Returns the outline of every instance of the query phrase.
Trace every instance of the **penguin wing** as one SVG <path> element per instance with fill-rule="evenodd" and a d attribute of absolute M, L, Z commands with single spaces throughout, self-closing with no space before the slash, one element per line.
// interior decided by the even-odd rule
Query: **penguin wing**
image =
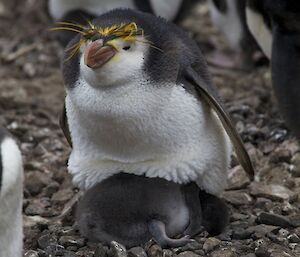
<path fill-rule="evenodd" d="M 242 166 L 252 180 L 254 176 L 254 169 L 250 158 L 246 150 L 242 140 L 235 127 L 229 115 L 218 98 L 218 96 L 216 92 L 209 82 L 204 79 L 197 73 L 193 67 L 189 66 L 184 71 L 184 84 L 192 86 L 196 94 L 202 98 L 216 113 L 221 122 L 233 145 L 239 161 Z"/>
<path fill-rule="evenodd" d="M 65 101 L 62 109 L 62 112 L 59 119 L 59 124 L 62 130 L 64 135 L 70 146 L 71 148 L 72 146 L 72 144 L 70 132 L 66 113 Z"/>

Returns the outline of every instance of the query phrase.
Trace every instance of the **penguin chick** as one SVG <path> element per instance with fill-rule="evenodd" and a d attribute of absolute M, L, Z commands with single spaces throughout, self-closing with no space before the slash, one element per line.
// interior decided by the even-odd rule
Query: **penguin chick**
<path fill-rule="evenodd" d="M 246 21 L 246 2 L 238 0 L 209 0 L 208 3 L 210 13 L 212 21 L 217 28 L 222 32 L 225 37 L 234 56 L 227 55 L 219 53 L 219 55 L 216 54 L 214 59 L 211 57 L 211 62 L 216 64 L 222 66 L 230 68 L 249 69 L 253 68 L 254 64 L 254 53 L 259 50 L 259 49 L 248 28 Z"/>
<path fill-rule="evenodd" d="M 272 1 L 268 0 L 259 1 L 255 0 L 248 0 L 247 5 L 247 19 L 250 30 L 265 53 L 271 60 L 272 80 L 280 111 L 287 125 L 298 138 L 300 138 L 300 104 L 299 100 L 300 94 L 300 72 L 299 74 L 300 65 L 300 2 L 291 0 L 276 0 Z"/>
<path fill-rule="evenodd" d="M 0 256 L 11 257 L 21 257 L 22 255 L 23 238 L 22 221 L 22 211 L 23 189 L 23 170 L 21 154 L 16 143 L 8 133 L 7 131 L 0 127 Z"/>
<path fill-rule="evenodd" d="M 131 247 L 143 244 L 153 238 L 157 243 L 163 247 L 179 247 L 191 241 L 187 235 L 177 239 L 173 239 L 174 236 L 184 233 L 184 231 L 196 234 L 201 230 L 201 208 L 199 198 L 199 189 L 196 184 L 181 185 L 158 178 L 150 178 L 123 173 L 119 173 L 99 183 L 85 193 L 78 206 L 76 218 L 80 231 L 82 235 L 93 241 L 98 241 L 109 244 L 112 241 L 117 241 L 123 244 L 127 247 Z"/>
<path fill-rule="evenodd" d="M 231 151 L 231 145 L 226 130 L 234 145 L 239 159 L 249 174 L 253 176 L 253 169 L 249 158 L 240 138 L 220 102 L 210 79 L 205 61 L 195 42 L 190 39 L 187 34 L 174 25 L 152 15 L 130 10 L 117 9 L 105 14 L 90 23 L 90 28 L 84 29 L 70 43 L 63 64 L 63 74 L 67 95 L 65 101 L 67 118 L 63 120 L 62 126 L 66 136 L 70 138 L 73 147 L 67 167 L 73 176 L 73 182 L 81 188 L 86 189 L 120 171 L 148 177 L 159 177 L 177 183 L 196 182 L 200 188 L 213 195 L 221 194 L 226 184 L 226 173 L 229 163 Z"/>
<path fill-rule="evenodd" d="M 92 19 L 106 12 L 116 8 L 129 8 L 139 10 L 145 12 L 151 13 L 165 18 L 169 20 L 173 20 L 179 15 L 179 11 L 183 4 L 183 0 L 48 0 L 48 9 L 50 15 L 54 21 L 65 21 L 78 23 L 80 24 L 85 23 L 85 19 Z M 59 32 L 56 35 L 57 38 L 62 44 L 64 46 L 74 37 L 75 33 L 70 31 L 66 32 L 63 33 Z M 184 5 L 191 5 L 191 3 L 187 3 L 189 4 Z M 191 0 L 187 1 L 190 2 Z"/>

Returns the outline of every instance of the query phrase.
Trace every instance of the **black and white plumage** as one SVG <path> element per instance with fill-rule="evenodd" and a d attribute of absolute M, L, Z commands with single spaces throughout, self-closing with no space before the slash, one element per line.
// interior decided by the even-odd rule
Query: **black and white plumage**
<path fill-rule="evenodd" d="M 230 66 L 241 69 L 246 69 L 253 68 L 254 61 L 253 58 L 254 52 L 258 50 L 258 47 L 255 41 L 248 28 L 246 18 L 246 1 L 242 0 L 209 0 L 208 3 L 211 18 L 214 24 L 222 33 L 226 39 L 230 48 L 236 55 L 233 59 L 232 57 L 227 61 L 233 63 Z"/>
<path fill-rule="evenodd" d="M 272 80 L 276 96 L 278 100 L 280 111 L 288 126 L 299 139 L 300 137 L 300 104 L 299 100 L 300 94 L 300 52 L 299 48 L 300 44 L 300 5 L 299 1 L 287 0 L 273 0 L 275 1 L 265 0 L 261 1 L 257 0 L 247 0 L 247 21 L 251 32 L 265 53 L 271 59 Z"/>
<path fill-rule="evenodd" d="M 23 236 L 22 221 L 23 185 L 23 170 L 21 154 L 17 145 L 13 138 L 9 135 L 7 131 L 0 127 L 0 256 L 13 257 L 22 257 Z"/>
<path fill-rule="evenodd" d="M 279 105 L 279 109 L 288 126 L 299 139 L 300 135 L 300 105 L 298 100 L 300 96 L 300 79 L 298 71 L 300 67 L 299 59 L 300 31 L 300 5 L 298 1 L 290 0 L 210 0 L 209 3 L 212 19 L 227 38 L 232 48 L 247 56 L 253 52 L 253 44 L 249 34 L 249 30 L 260 47 L 271 62 L 272 76 L 272 80 L 275 92 Z M 243 38 L 247 40 L 240 40 Z"/>
<path fill-rule="evenodd" d="M 159 177 L 178 183 L 196 182 L 200 188 L 214 195 L 219 195 L 226 186 L 226 171 L 229 165 L 231 150 L 231 144 L 225 130 L 227 131 L 237 151 L 243 166 L 253 175 L 253 170 L 248 156 L 239 137 L 222 106 L 210 79 L 205 61 L 195 42 L 190 39 L 187 34 L 174 25 L 152 15 L 126 9 L 108 12 L 92 22 L 97 26 L 104 28 L 120 24 L 133 23 L 143 30 L 143 35 L 137 35 L 135 40 L 127 41 L 120 37 L 95 35 L 92 39 L 81 45 L 79 53 L 63 63 L 63 73 L 67 94 L 65 104 L 68 118 L 62 122 L 66 136 L 69 130 L 73 148 L 69 159 L 68 168 L 73 177 L 74 183 L 81 188 L 87 189 L 120 171 L 150 177 Z M 80 40 L 80 35 L 69 43 L 69 47 Z M 145 43 L 145 39 L 152 43 Z M 64 58 L 69 58 L 68 53 Z"/>

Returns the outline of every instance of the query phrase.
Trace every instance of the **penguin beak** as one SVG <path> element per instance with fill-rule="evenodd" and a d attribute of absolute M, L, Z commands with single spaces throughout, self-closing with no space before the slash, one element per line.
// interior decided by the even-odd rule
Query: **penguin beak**
<path fill-rule="evenodd" d="M 112 46 L 108 45 L 104 45 L 102 39 L 98 39 L 98 40 L 92 42 L 88 44 L 84 51 L 84 62 L 89 68 L 93 69 L 97 69 L 99 68 L 109 61 L 117 52 L 117 50 Z"/>

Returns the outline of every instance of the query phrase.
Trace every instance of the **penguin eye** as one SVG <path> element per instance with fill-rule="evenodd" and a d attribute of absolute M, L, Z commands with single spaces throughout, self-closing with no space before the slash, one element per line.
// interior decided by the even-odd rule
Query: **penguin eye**
<path fill-rule="evenodd" d="M 129 45 L 127 45 L 122 48 L 122 49 L 126 51 L 130 49 L 132 47 Z"/>

